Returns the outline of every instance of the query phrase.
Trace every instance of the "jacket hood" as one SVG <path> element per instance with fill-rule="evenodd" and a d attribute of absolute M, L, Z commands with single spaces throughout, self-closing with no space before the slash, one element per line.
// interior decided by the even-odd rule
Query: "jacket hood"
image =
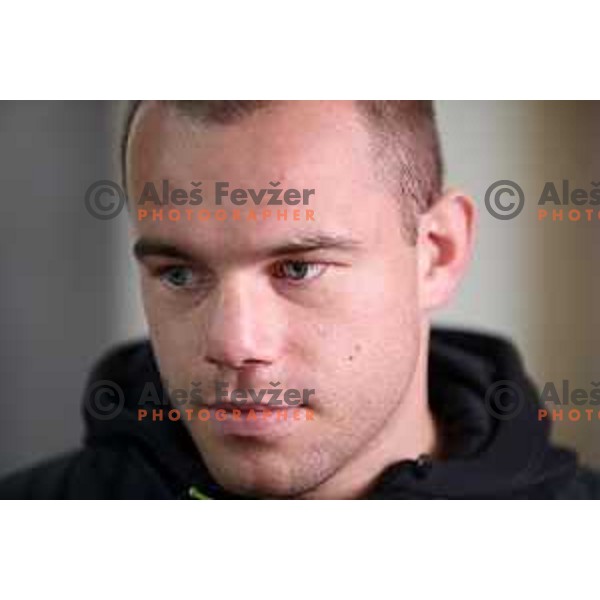
<path fill-rule="evenodd" d="M 495 336 L 456 330 L 434 329 L 431 336 L 429 363 L 429 402 L 443 439 L 444 457 L 439 459 L 422 456 L 415 460 L 404 460 L 389 466 L 378 476 L 366 498 L 531 498 L 551 496 L 575 477 L 576 461 L 574 453 L 554 447 L 549 443 L 549 423 L 538 419 L 538 396 L 522 365 L 520 357 L 510 342 Z M 150 383 L 162 399 L 164 392 L 150 343 L 141 341 L 118 348 L 101 361 L 91 375 L 84 396 L 83 411 L 86 424 L 85 446 L 136 444 L 162 474 L 164 479 L 177 494 L 186 494 L 191 487 L 212 498 L 235 498 L 213 480 L 184 425 L 178 421 L 138 419 L 138 403 Z M 113 403 L 99 402 L 99 394 L 108 393 Z"/>
<path fill-rule="evenodd" d="M 538 417 L 539 395 L 524 370 L 520 356 L 509 341 L 496 336 L 461 331 L 433 330 L 429 363 L 429 403 L 444 435 L 447 456 L 442 460 L 403 461 L 386 469 L 379 479 L 373 491 L 373 497 L 438 498 L 540 498 L 551 497 L 566 486 L 575 476 L 577 464 L 574 452 L 554 447 L 549 441 L 550 423 Z"/>

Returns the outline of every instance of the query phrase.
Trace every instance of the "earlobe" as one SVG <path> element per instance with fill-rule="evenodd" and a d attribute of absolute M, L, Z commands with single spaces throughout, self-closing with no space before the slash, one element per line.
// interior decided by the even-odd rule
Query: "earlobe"
<path fill-rule="evenodd" d="M 420 299 L 423 310 L 434 310 L 443 306 L 450 300 L 468 268 L 472 253 L 476 229 L 477 211 L 472 198 L 457 190 L 449 190 L 425 213 L 420 216 L 418 238 L 419 254 Z"/>

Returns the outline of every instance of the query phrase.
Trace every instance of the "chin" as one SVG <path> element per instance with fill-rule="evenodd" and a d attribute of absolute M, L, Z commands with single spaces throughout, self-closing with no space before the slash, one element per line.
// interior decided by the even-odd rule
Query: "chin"
<path fill-rule="evenodd" d="M 243 496 L 266 498 L 289 498 L 301 494 L 307 487 L 299 482 L 294 482 L 288 477 L 281 477 L 271 471 L 260 469 L 254 469 L 251 473 L 242 471 L 238 468 L 236 469 L 224 468 L 210 469 L 213 476 L 223 488 L 232 493 Z"/>
<path fill-rule="evenodd" d="M 214 478 L 222 487 L 232 493 L 244 496 L 267 498 L 288 498 L 298 496 L 311 490 L 323 481 L 322 470 L 313 468 L 303 460 L 282 455 L 281 450 L 260 448 L 260 450 L 249 450 L 245 453 L 235 452 L 222 449 L 215 454 L 209 453 L 204 457 L 206 465 Z"/>

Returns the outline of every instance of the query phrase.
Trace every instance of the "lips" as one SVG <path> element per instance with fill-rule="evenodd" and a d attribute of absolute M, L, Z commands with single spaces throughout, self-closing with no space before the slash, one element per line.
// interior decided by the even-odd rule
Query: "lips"
<path fill-rule="evenodd" d="M 236 409 L 241 411 L 274 409 L 297 408 L 312 406 L 314 401 L 315 389 L 289 387 L 289 384 L 284 387 L 264 387 L 254 388 L 240 385 L 241 381 L 237 381 L 238 387 L 231 388 L 228 382 L 222 383 L 218 382 L 204 390 L 197 390 L 189 396 L 189 404 L 195 407 L 221 409 L 229 412 Z M 282 383 L 278 380 L 268 382 L 272 386 Z M 247 380 L 242 383 L 249 383 Z"/>
<path fill-rule="evenodd" d="M 243 413 L 252 410 L 256 412 L 260 412 L 268 410 L 273 411 L 282 410 L 297 409 L 308 406 L 302 403 L 292 406 L 283 404 L 276 405 L 272 405 L 267 402 L 255 403 L 257 402 L 250 401 L 243 403 L 226 402 L 214 403 L 201 403 L 200 406 L 211 410 L 224 410 L 231 413 L 234 410 L 238 410 Z"/>
<path fill-rule="evenodd" d="M 312 410 L 304 406 L 300 407 L 286 407 L 282 408 L 270 407 L 266 404 L 237 407 L 232 403 L 219 403 L 209 407 L 212 424 L 216 431 L 225 436 L 264 438 L 279 438 L 291 433 L 298 427 L 302 421 L 312 420 Z"/>

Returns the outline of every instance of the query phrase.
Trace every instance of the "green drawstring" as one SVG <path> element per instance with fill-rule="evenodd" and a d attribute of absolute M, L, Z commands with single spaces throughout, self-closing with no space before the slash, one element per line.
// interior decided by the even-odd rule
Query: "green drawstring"
<path fill-rule="evenodd" d="M 213 500 L 210 497 L 202 493 L 198 490 L 196 486 L 191 486 L 188 490 L 188 494 L 191 499 L 200 500 Z"/>

